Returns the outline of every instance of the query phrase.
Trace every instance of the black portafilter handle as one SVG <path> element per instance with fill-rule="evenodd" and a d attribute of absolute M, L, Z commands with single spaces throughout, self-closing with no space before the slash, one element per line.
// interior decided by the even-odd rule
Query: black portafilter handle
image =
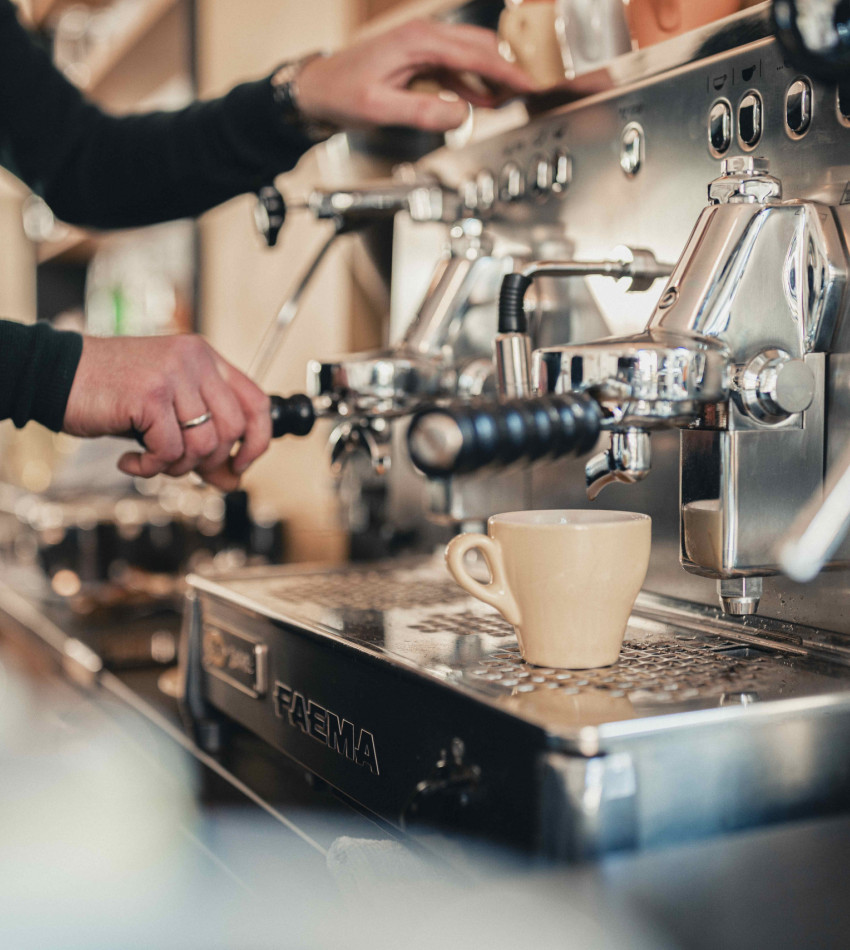
<path fill-rule="evenodd" d="M 277 395 L 270 395 L 270 413 L 272 421 L 272 437 L 276 439 L 286 435 L 304 436 L 310 433 L 315 421 L 315 413 L 311 399 L 303 394 L 296 394 L 288 397 L 284 397 Z"/>
<path fill-rule="evenodd" d="M 532 462 L 541 459 L 554 459 L 569 455 L 581 456 L 594 448 L 601 429 L 602 411 L 594 398 L 583 394 L 549 395 L 498 402 L 462 402 L 424 407 L 414 414 L 408 432 L 408 449 L 414 465 L 429 478 L 439 478 L 468 474 L 489 466 L 506 466 L 519 461 Z"/>

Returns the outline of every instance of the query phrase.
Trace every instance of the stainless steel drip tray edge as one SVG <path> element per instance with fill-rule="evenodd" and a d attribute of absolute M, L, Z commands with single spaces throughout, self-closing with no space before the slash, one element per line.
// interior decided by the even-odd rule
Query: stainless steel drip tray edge
<path fill-rule="evenodd" d="M 821 714 L 842 714 L 850 717 L 850 692 L 836 693 L 814 696 L 782 698 L 745 706 L 704 708 L 696 710 L 678 711 L 662 716 L 648 716 L 636 719 L 604 723 L 580 728 L 575 735 L 576 749 L 587 756 L 602 751 L 605 740 L 653 735 L 662 732 L 726 726 L 738 721 L 753 726 L 760 724 L 777 724 L 783 720 L 807 718 Z"/>
<path fill-rule="evenodd" d="M 703 634 L 716 636 L 793 655 L 808 656 L 844 666 L 850 666 L 850 637 L 843 634 L 757 615 L 733 619 L 723 614 L 719 609 L 642 590 L 636 601 L 634 613 L 638 616 Z"/>

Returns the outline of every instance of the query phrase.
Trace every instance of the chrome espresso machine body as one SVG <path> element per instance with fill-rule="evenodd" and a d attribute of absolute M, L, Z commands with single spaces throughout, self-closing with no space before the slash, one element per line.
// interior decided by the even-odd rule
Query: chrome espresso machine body
<path fill-rule="evenodd" d="M 426 157 L 416 169 L 461 196 L 457 222 L 472 221 L 499 273 L 527 272 L 537 296 L 528 295 L 529 330 L 501 350 L 518 371 L 480 385 L 477 392 L 573 398 L 597 405 L 603 439 L 592 461 L 548 461 L 498 474 L 475 472 L 435 482 L 441 516 L 460 523 L 511 507 L 609 506 L 653 514 L 653 563 L 629 624 L 621 660 L 609 669 L 576 672 L 541 669 L 522 663 L 510 625 L 454 585 L 439 558 L 336 570 L 266 568 L 223 577 L 192 577 L 183 638 L 184 706 L 202 742 L 220 748 L 230 722 L 249 728 L 376 816 L 407 830 L 436 825 L 489 836 L 561 858 L 651 846 L 845 808 L 850 800 L 850 550 L 835 530 L 825 556 L 833 569 L 803 585 L 781 573 L 788 551 L 819 521 L 825 472 L 841 461 L 850 427 L 847 228 L 850 224 L 850 96 L 792 66 L 769 31 L 765 5 L 703 31 L 612 63 L 615 88 L 543 114 L 518 130 Z M 416 225 L 399 217 L 393 276 L 397 338 L 414 311 L 402 288 L 424 285 L 423 248 L 444 242 L 450 225 Z M 441 342 L 465 360 L 491 360 L 497 325 L 495 294 L 478 289 Z M 390 492 L 393 518 L 422 518 L 427 483 L 405 459 L 404 421 L 394 422 Z M 458 387 L 440 392 L 457 406 Z"/>

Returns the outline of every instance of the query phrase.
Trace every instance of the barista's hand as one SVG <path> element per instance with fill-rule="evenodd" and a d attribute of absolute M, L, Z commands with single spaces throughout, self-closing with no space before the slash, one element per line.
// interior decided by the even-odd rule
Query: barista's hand
<path fill-rule="evenodd" d="M 119 460 L 119 468 L 129 475 L 147 477 L 162 473 L 177 476 L 194 470 L 206 481 L 225 491 L 238 487 L 240 474 L 267 448 L 272 434 L 268 397 L 244 375 L 224 360 L 199 336 L 183 335 L 135 338 L 109 338 L 85 337 L 82 354 L 67 403 L 63 429 L 77 436 L 123 435 L 134 429 L 143 434 L 147 452 L 128 452 Z M 209 422 L 183 430 L 179 424 L 207 413 L 213 414 Z M 241 440 L 241 446 L 231 459 L 232 447 Z"/>
<path fill-rule="evenodd" d="M 475 26 L 446 24 L 427 20 L 414 20 L 327 57 L 314 59 L 305 66 L 298 79 L 298 104 L 307 117 L 344 126 L 405 125 L 429 131 L 443 132 L 459 126 L 468 115 L 467 102 L 476 106 L 493 107 L 512 97 L 534 91 L 534 82 L 521 68 L 499 56 L 496 33 Z M 410 85 L 414 79 L 434 79 L 442 89 L 451 91 L 454 95 L 412 91 Z"/>

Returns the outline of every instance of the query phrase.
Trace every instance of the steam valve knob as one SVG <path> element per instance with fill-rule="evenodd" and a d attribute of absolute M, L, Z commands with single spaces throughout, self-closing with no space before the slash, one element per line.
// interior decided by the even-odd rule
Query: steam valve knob
<path fill-rule="evenodd" d="M 801 359 L 793 359 L 786 353 L 780 350 L 767 350 L 754 358 L 743 371 L 740 386 L 746 410 L 755 418 L 765 422 L 778 421 L 808 409 L 814 399 L 816 382 L 812 369 Z"/>
<path fill-rule="evenodd" d="M 302 436 L 309 434 L 315 421 L 315 413 L 311 399 L 303 394 L 295 394 L 289 397 L 284 397 L 277 395 L 270 396 L 270 412 L 272 423 L 272 434 L 275 439 L 288 434 Z"/>
<path fill-rule="evenodd" d="M 272 185 L 267 185 L 260 188 L 257 195 L 257 200 L 254 211 L 254 220 L 258 231 L 264 238 L 268 247 L 274 247 L 286 216 L 286 205 L 283 197 L 276 187 Z"/>

